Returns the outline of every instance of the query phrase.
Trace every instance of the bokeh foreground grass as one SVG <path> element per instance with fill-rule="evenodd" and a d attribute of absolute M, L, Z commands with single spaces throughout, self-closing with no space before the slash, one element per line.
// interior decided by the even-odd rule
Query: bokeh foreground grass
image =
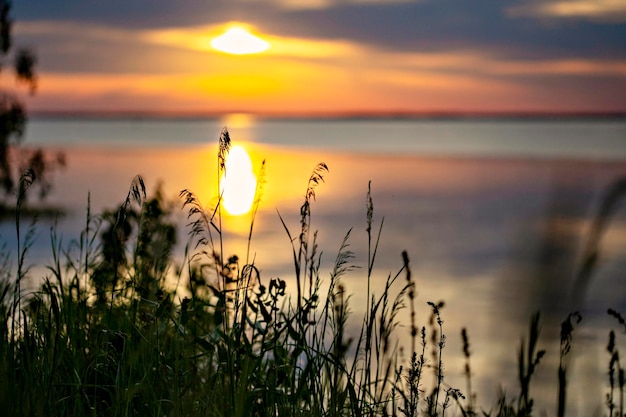
<path fill-rule="evenodd" d="M 518 348 L 518 393 L 501 396 L 496 404 L 478 405 L 472 383 L 471 355 L 468 332 L 462 328 L 466 386 L 453 388 L 446 381 L 444 358 L 446 339 L 442 314 L 443 302 L 428 302 L 431 312 L 427 326 L 419 326 L 416 314 L 416 283 L 412 275 L 408 253 L 404 252 L 397 271 L 387 276 L 383 294 L 373 294 L 371 283 L 382 224 L 374 225 L 371 193 L 367 197 L 367 307 L 357 334 L 348 334 L 349 298 L 341 279 L 352 270 L 349 232 L 344 238 L 326 282 L 320 278 L 320 253 L 311 224 L 311 207 L 328 166 L 320 162 L 310 176 L 301 208 L 299 230 L 291 231 L 281 217 L 286 237 L 292 242 L 295 289 L 286 290 L 286 278 L 262 279 L 248 252 L 239 256 L 223 254 L 221 204 L 205 210 L 191 190 L 182 190 L 180 197 L 189 219 L 189 237 L 183 262 L 172 259 L 177 231 L 169 216 L 172 210 L 159 193 L 148 199 L 142 178 L 134 178 L 127 196 L 117 211 L 92 216 L 88 204 L 84 229 L 78 239 L 64 246 L 54 229 L 51 233 L 53 260 L 37 291 L 25 292 L 21 284 L 31 274 L 26 257 L 32 242 L 34 229 L 21 230 L 21 204 L 33 177 L 28 171 L 22 178 L 16 207 L 17 256 L 15 269 L 6 247 L 2 254 L 0 287 L 0 409 L 4 415 L 19 416 L 415 416 L 473 415 L 524 416 L 536 415 L 531 388 L 534 373 L 546 351 L 539 349 L 540 315 L 535 314 Z M 580 315 L 574 311 L 562 322 L 559 367 L 554 372 L 559 394 L 549 415 L 567 416 L 568 356 Z M 605 416 L 623 416 L 625 379 L 614 332 L 609 335 Z M 218 179 L 221 175 L 230 146 L 228 131 L 221 132 L 217 161 Z M 410 331 L 410 356 L 401 355 L 395 332 Z M 591 274 L 597 255 L 591 246 L 582 267 Z M 625 333 L 624 317 L 614 310 L 608 312 Z M 604 227 L 612 208 L 609 202 L 597 228 Z M 400 310 L 407 310 L 409 322 L 400 327 Z M 258 208 L 262 192 L 260 180 L 253 212 Z M 248 242 L 252 240 L 254 219 L 252 215 Z"/>

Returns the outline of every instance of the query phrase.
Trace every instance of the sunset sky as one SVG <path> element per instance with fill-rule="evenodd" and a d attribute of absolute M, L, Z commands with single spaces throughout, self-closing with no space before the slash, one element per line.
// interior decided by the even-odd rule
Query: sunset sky
<path fill-rule="evenodd" d="M 626 111 L 626 0 L 613 0 L 210 0 L 30 0 L 13 2 L 15 44 L 34 48 L 38 57 L 39 81 L 36 95 L 24 98 L 30 110 L 81 111 L 249 112 L 281 114 L 311 114 L 345 112 Z M 272 46 L 266 52 L 250 55 L 229 55 L 213 49 L 209 43 L 236 21 Z"/>

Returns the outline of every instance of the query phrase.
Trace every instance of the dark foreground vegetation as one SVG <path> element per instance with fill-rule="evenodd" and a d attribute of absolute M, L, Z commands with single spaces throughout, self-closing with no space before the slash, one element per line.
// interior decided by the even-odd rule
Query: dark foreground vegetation
<path fill-rule="evenodd" d="M 63 153 L 46 152 L 41 148 L 26 147 L 22 146 L 27 122 L 27 113 L 23 103 L 15 89 L 7 89 L 0 86 L 0 220 L 4 220 L 14 214 L 14 203 L 13 198 L 17 190 L 19 175 L 28 168 L 38 179 L 30 193 L 32 197 L 36 190 L 41 202 L 52 189 L 55 172 L 65 167 L 65 157 Z M 9 70 L 19 84 L 25 86 L 31 95 L 36 92 L 38 79 L 36 69 L 37 56 L 32 49 L 20 47 L 14 43 L 13 30 L 14 21 L 11 17 L 12 1 L 0 0 L 0 72 Z M 45 207 L 41 206 L 23 209 L 39 216 L 50 216 L 59 210 L 53 207 Z M 27 195 L 21 195 L 24 200 Z"/>
<path fill-rule="evenodd" d="M 416 288 L 407 252 L 403 253 L 398 271 L 388 276 L 383 294 L 374 294 L 370 287 L 382 224 L 374 225 L 372 200 L 369 191 L 366 205 L 368 242 L 367 281 L 367 308 L 357 334 L 348 334 L 348 299 L 341 278 L 352 270 L 347 234 L 336 256 L 330 278 L 320 279 L 320 257 L 311 223 L 311 209 L 316 189 L 328 168 L 319 163 L 309 179 L 300 213 L 300 226 L 295 233 L 283 222 L 286 238 L 292 241 L 295 286 L 287 291 L 285 278 L 262 278 L 247 254 L 227 256 L 222 252 L 221 205 L 205 210 L 191 191 L 181 191 L 182 207 L 188 212 L 190 237 L 184 261 L 177 263 L 171 257 L 177 234 L 168 214 L 173 210 L 159 194 L 147 199 L 142 178 L 133 180 L 127 197 L 117 211 L 94 217 L 87 207 L 84 231 L 76 241 L 64 246 L 54 230 L 50 233 L 53 259 L 35 292 L 25 292 L 21 286 L 30 273 L 26 256 L 33 239 L 32 229 L 21 230 L 21 205 L 33 179 L 31 171 L 21 177 L 16 208 L 17 253 L 2 252 L 0 293 L 0 411 L 7 416 L 432 416 L 454 415 L 527 416 L 541 414 L 534 404 L 530 385 L 545 352 L 539 349 L 540 315 L 534 315 L 518 349 L 518 392 L 501 395 L 496 404 L 478 405 L 473 390 L 468 331 L 462 330 L 466 385 L 452 388 L 446 381 L 443 356 L 446 340 L 441 302 L 428 302 L 432 312 L 426 327 L 418 326 Z M 624 416 L 625 377 L 614 332 L 609 334 L 605 416 Z M 559 388 L 551 415 L 565 416 L 568 375 L 567 358 L 580 315 L 572 312 L 562 323 L 559 368 L 553 371 Z M 624 185 L 619 185 L 610 192 L 594 229 L 600 234 Z M 228 131 L 221 132 L 216 170 L 221 174 L 230 145 Z M 598 256 L 592 243 L 585 254 L 581 276 L 591 273 Z M 408 355 L 401 355 L 395 334 L 399 331 L 410 331 Z M 624 318 L 618 311 L 608 310 L 617 327 L 626 333 Z M 400 310 L 408 312 L 409 322 L 399 328 Z M 253 212 L 258 208 L 261 193 L 259 189 Z"/>

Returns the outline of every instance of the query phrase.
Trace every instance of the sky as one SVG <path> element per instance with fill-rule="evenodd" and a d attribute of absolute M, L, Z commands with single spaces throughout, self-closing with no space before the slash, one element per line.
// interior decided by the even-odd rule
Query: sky
<path fill-rule="evenodd" d="M 32 48 L 38 56 L 38 87 L 35 96 L 23 95 L 30 110 L 75 111 L 241 112 L 280 114 L 456 112 L 626 112 L 626 0 L 175 0 L 15 0 L 13 6 L 15 45 Z M 235 21 L 272 45 L 268 51 L 252 55 L 229 55 L 213 49 L 208 42 L 225 31 Z"/>

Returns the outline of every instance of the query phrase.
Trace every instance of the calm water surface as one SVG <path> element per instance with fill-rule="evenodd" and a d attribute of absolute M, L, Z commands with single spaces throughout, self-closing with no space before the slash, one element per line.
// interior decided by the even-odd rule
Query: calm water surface
<path fill-rule="evenodd" d="M 24 143 L 65 149 L 69 167 L 57 177 L 57 187 L 49 201 L 67 206 L 70 213 L 58 222 L 66 242 L 77 237 L 83 224 L 88 191 L 95 211 L 114 208 L 124 198 L 133 175 L 142 174 L 151 192 L 162 179 L 166 195 L 174 197 L 183 187 L 194 190 L 209 206 L 215 197 L 215 144 L 222 126 L 228 125 L 234 143 L 246 143 L 257 170 L 263 157 L 268 160 L 265 195 L 255 228 L 253 250 L 264 280 L 276 276 L 291 280 L 290 245 L 275 210 L 279 210 L 293 231 L 297 230 L 299 209 L 311 169 L 322 160 L 331 167 L 324 184 L 319 185 L 313 211 L 313 227 L 319 230 L 323 280 L 327 277 L 343 236 L 350 230 L 355 265 L 361 267 L 344 278 L 356 318 L 362 311 L 366 259 L 365 204 L 368 182 L 372 181 L 376 226 L 385 218 L 375 273 L 375 291 L 379 291 L 387 276 L 401 268 L 401 251 L 407 249 L 417 281 L 420 326 L 428 323 L 427 301 L 446 300 L 443 312 L 448 339 L 444 360 L 450 381 L 463 389 L 460 331 L 463 326 L 469 329 L 478 403 L 490 407 L 501 383 L 512 396 L 516 391 L 516 350 L 531 313 L 541 309 L 544 319 L 542 346 L 548 351 L 540 370 L 534 394 L 550 415 L 555 414 L 559 324 L 572 308 L 580 308 L 585 318 L 575 335 L 569 403 L 570 415 L 587 415 L 603 408 L 609 354 L 604 353 L 609 328 L 616 324 L 603 313 L 609 306 L 626 314 L 626 207 L 618 210 L 602 243 L 601 261 L 581 305 L 572 305 L 572 289 L 583 243 L 606 188 L 626 174 L 626 121 L 622 120 L 499 120 L 255 120 L 245 116 L 232 116 L 223 120 L 31 120 Z M 241 254 L 245 249 L 247 218 L 227 220 L 226 252 Z M 50 260 L 48 226 L 42 221 L 38 242 L 31 254 L 32 263 Z M 9 246 L 15 244 L 10 223 L 0 229 Z M 409 331 L 401 328 L 401 344 Z M 181 226 L 180 241 L 185 241 L 185 230 Z M 184 224 L 184 213 L 178 213 L 180 224 Z"/>
<path fill-rule="evenodd" d="M 219 119 L 178 120 L 174 119 L 107 119 L 103 120 L 35 119 L 30 123 L 27 134 L 29 143 L 45 145 L 50 144 L 68 146 L 92 146 L 101 145 L 118 147 L 139 146 L 187 146 L 211 143 L 223 126 L 227 126 L 238 140 L 299 149 L 324 149 L 332 151 L 402 153 L 461 156 L 498 156 L 576 158 L 626 158 L 626 120 L 617 119 L 581 120 L 492 120 L 474 119 L 460 120 L 399 119 L 353 120 L 347 119 L 295 120 L 257 119 L 244 115 L 233 115 Z"/>

